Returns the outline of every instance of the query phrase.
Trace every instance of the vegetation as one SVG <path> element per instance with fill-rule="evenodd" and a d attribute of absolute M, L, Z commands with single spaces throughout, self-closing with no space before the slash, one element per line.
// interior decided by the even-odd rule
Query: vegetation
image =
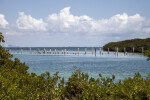
<path fill-rule="evenodd" d="M 150 49 L 150 38 L 145 38 L 147 39 L 135 39 L 122 41 L 116 42 L 111 42 L 103 46 L 103 47 L 104 50 L 108 50 L 108 47 L 110 51 L 115 51 L 115 47 L 119 47 L 118 48 L 120 52 L 124 52 L 124 49 L 125 47 L 127 52 L 132 52 L 133 50 L 133 46 L 135 50 L 133 51 L 138 52 L 142 53 L 140 52 L 142 52 L 142 48 L 143 46 L 143 50 L 147 50 Z"/>
<path fill-rule="evenodd" d="M 145 50 L 144 53 L 144 55 L 148 56 L 148 59 L 146 60 L 150 60 L 150 48 L 149 50 Z"/>
<path fill-rule="evenodd" d="M 0 31 L 0 43 L 2 42 L 6 42 L 4 40 L 4 37 Z"/>
<path fill-rule="evenodd" d="M 68 99 L 77 100 L 115 100 L 122 99 L 126 100 L 130 99 L 141 100 L 150 100 L 150 73 L 146 78 L 142 78 L 140 74 L 141 73 L 135 73 L 134 77 L 132 78 L 125 79 L 121 81 L 121 79 L 118 83 L 114 83 L 115 77 L 113 74 L 111 78 L 109 77 L 104 77 L 103 78 L 101 74 L 99 74 L 99 78 L 95 79 L 91 77 L 90 79 L 88 75 L 89 74 L 85 73 L 84 73 L 79 70 L 74 71 L 72 74 L 68 79 L 68 81 L 65 81 L 65 79 L 58 76 L 58 72 L 51 76 L 49 72 L 44 73 L 39 76 L 34 73 L 28 73 L 27 71 L 29 67 L 24 64 L 26 63 L 22 63 L 16 58 L 13 60 L 9 59 L 13 56 L 0 45 L 0 98 L 6 100 L 33 100 L 37 99 L 44 100 L 70 100 Z"/>

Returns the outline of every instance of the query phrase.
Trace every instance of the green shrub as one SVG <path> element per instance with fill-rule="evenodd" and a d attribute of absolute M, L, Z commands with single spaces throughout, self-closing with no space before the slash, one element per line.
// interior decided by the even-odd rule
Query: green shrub
<path fill-rule="evenodd" d="M 150 60 L 150 48 L 149 50 L 145 50 L 144 53 L 144 55 L 148 56 L 148 59 L 146 60 Z"/>
<path fill-rule="evenodd" d="M 114 83 L 115 77 L 113 74 L 111 78 L 109 77 L 103 77 L 99 72 L 99 78 L 95 79 L 96 78 L 89 78 L 88 74 L 87 73 L 83 73 L 80 69 L 73 72 L 71 76 L 70 76 L 66 82 L 64 78 L 60 78 L 57 71 L 52 77 L 49 72 L 44 73 L 39 76 L 34 73 L 28 73 L 27 71 L 29 67 L 24 64 L 26 63 L 22 63 L 16 58 L 13 60 L 9 59 L 13 56 L 0 45 L 0 99 L 7 100 L 40 100 L 71 100 L 69 99 L 76 100 L 119 100 L 117 99 L 126 100 L 150 100 L 150 73 L 145 79 L 141 77 L 140 73 L 135 73 L 134 77 L 132 78 L 125 79 L 121 81 L 121 79 L 118 83 Z M 145 54 L 147 54 L 147 51 L 145 51 Z"/>

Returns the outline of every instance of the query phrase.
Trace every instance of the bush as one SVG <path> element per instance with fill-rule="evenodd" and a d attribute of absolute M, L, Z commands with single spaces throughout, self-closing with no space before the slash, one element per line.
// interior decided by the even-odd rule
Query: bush
<path fill-rule="evenodd" d="M 150 60 L 150 48 L 149 50 L 145 50 L 144 53 L 144 55 L 148 56 L 148 59 L 146 60 Z"/>
<path fill-rule="evenodd" d="M 145 79 L 141 77 L 140 73 L 135 73 L 134 77 L 132 78 L 125 79 L 121 81 L 121 79 L 118 83 L 114 83 L 115 77 L 113 74 L 111 78 L 109 77 L 102 77 L 101 73 L 100 75 L 99 73 L 99 78 L 95 79 L 91 77 L 90 79 L 87 73 L 84 73 L 80 71 L 82 70 L 77 70 L 74 72 L 72 74 L 68 79 L 68 81 L 65 81 L 65 79 L 58 76 L 58 72 L 51 76 L 49 72 L 44 73 L 39 76 L 34 73 L 28 73 L 27 71 L 29 67 L 24 64 L 26 63 L 21 63 L 16 57 L 13 61 L 9 59 L 13 56 L 0 45 L 0 98 L 6 100 L 17 100 L 21 99 L 26 100 L 33 100 L 37 99 L 44 100 L 67 100 L 71 99 L 76 100 L 80 100 L 84 99 L 91 100 L 110 100 L 123 99 L 127 100 L 130 99 L 145 100 L 149 100 L 150 98 L 150 73 Z M 147 54 L 147 51 L 145 51 L 145 54 Z"/>

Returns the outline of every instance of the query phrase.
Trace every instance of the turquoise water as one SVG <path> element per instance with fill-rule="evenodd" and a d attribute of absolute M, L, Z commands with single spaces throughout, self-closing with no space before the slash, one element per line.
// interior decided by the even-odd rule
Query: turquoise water
<path fill-rule="evenodd" d="M 112 76 L 110 75 L 115 74 L 117 80 L 120 79 L 128 78 L 129 77 L 133 77 L 134 73 L 139 72 L 141 73 L 143 77 L 146 77 L 148 73 L 149 75 L 150 73 L 150 62 L 146 61 L 147 57 L 137 53 L 129 53 L 125 56 L 124 53 L 119 53 L 118 56 L 113 53 L 115 52 L 110 52 L 109 54 L 105 51 L 103 51 L 103 56 L 100 52 L 100 48 L 96 48 L 96 57 L 95 55 L 95 51 L 93 50 L 94 53 L 92 55 L 92 48 L 87 48 L 86 55 L 85 52 L 85 48 L 80 46 L 79 50 L 80 50 L 78 55 L 78 48 L 77 47 L 71 48 L 73 47 L 64 48 L 66 47 L 62 47 L 56 48 L 58 47 L 55 47 L 51 48 L 45 48 L 47 50 L 52 50 L 51 54 L 48 53 L 44 54 L 42 53 L 44 48 L 40 48 L 39 47 L 41 54 L 37 54 L 37 48 L 32 48 L 32 53 L 30 52 L 30 48 L 22 48 L 23 50 L 21 55 L 21 48 L 6 48 L 12 51 L 10 51 L 14 56 L 14 58 L 19 58 L 21 61 L 26 63 L 26 65 L 30 66 L 29 70 L 27 71 L 36 73 L 39 75 L 42 73 L 46 72 L 50 72 L 51 75 L 55 73 L 55 72 L 59 72 L 60 77 L 64 77 L 67 79 L 71 74 L 75 70 L 73 66 L 77 66 L 77 68 L 80 68 L 83 72 L 87 72 L 91 78 L 92 77 L 97 78 L 99 73 L 100 73 L 105 77 Z M 62 54 L 62 50 L 64 50 L 64 49 L 68 50 L 68 54 Z M 55 53 L 55 49 L 57 50 L 56 55 Z"/>

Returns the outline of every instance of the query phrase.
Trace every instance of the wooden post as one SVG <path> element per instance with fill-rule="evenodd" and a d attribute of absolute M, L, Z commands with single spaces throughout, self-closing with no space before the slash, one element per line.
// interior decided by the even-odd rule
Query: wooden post
<path fill-rule="evenodd" d="M 39 54 L 41 54 L 42 50 L 41 52 L 39 48 Z"/>
<path fill-rule="evenodd" d="M 51 53 L 51 48 L 50 50 L 50 55 Z"/>
<path fill-rule="evenodd" d="M 67 54 L 67 50 L 65 48 L 65 54 Z"/>
<path fill-rule="evenodd" d="M 92 55 L 93 53 L 93 47 L 92 49 Z"/>
<path fill-rule="evenodd" d="M 108 55 L 109 53 L 109 47 L 108 49 Z"/>
<path fill-rule="evenodd" d="M 117 57 L 118 55 L 118 46 L 117 48 Z"/>
<path fill-rule="evenodd" d="M 64 56 L 66 52 L 66 49 L 64 49 Z"/>
<path fill-rule="evenodd" d="M 45 54 L 45 49 L 44 47 L 43 53 Z"/>
<path fill-rule="evenodd" d="M 96 55 L 96 47 L 95 49 L 95 57 Z"/>
<path fill-rule="evenodd" d="M 43 54 L 45 54 L 45 47 L 43 50 Z"/>
<path fill-rule="evenodd" d="M 144 49 L 142 46 L 142 54 L 144 50 Z"/>
<path fill-rule="evenodd" d="M 86 47 L 85 49 L 85 56 L 86 54 Z"/>
<path fill-rule="evenodd" d="M 73 50 L 73 55 L 74 53 L 74 48 Z"/>
<path fill-rule="evenodd" d="M 52 51 L 54 55 L 54 48 Z"/>
<path fill-rule="evenodd" d="M 46 55 L 46 51 L 47 51 L 45 48 L 45 53 Z"/>
<path fill-rule="evenodd" d="M 133 48 L 133 56 L 134 54 L 134 46 Z"/>
<path fill-rule="evenodd" d="M 101 54 L 101 47 L 100 49 L 100 56 Z"/>
<path fill-rule="evenodd" d="M 56 48 L 55 50 L 55 55 L 56 53 Z"/>
<path fill-rule="evenodd" d="M 78 56 L 79 54 L 79 47 L 78 49 Z"/>
<path fill-rule="evenodd" d="M 39 47 L 37 50 L 37 53 L 39 53 Z"/>
<path fill-rule="evenodd" d="M 126 48 L 124 48 L 124 55 L 125 57 L 126 49 Z"/>

